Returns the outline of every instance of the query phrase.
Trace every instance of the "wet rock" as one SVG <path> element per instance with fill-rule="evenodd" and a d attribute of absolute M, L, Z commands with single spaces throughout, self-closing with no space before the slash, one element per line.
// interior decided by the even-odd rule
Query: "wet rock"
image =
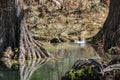
<path fill-rule="evenodd" d="M 66 42 L 63 38 L 57 37 L 53 38 L 51 41 L 50 39 L 50 43 L 57 43 Z"/>
<path fill-rule="evenodd" d="M 108 67 L 110 65 L 116 64 L 119 64 L 120 62 L 120 58 L 117 58 L 117 57 L 113 59 L 108 63 Z"/>
<path fill-rule="evenodd" d="M 66 73 L 65 76 L 62 77 L 62 80 L 101 80 L 101 76 L 102 78 L 104 74 L 103 73 L 103 69 L 102 71 L 103 67 L 102 68 L 101 64 L 99 64 L 96 60 L 92 59 L 83 59 L 76 61 L 71 70 Z"/>
<path fill-rule="evenodd" d="M 52 43 L 60 43 L 60 40 L 58 38 L 54 38 L 49 42 Z"/>
<path fill-rule="evenodd" d="M 54 38 L 50 40 L 50 43 L 57 43 L 66 42 L 66 40 L 65 39 L 61 37 L 61 34 L 57 34 L 57 37 Z"/>

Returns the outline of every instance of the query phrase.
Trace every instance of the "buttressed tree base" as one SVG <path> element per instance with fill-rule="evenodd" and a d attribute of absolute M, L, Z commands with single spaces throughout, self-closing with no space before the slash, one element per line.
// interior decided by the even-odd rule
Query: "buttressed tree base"
<path fill-rule="evenodd" d="M 120 46 L 120 0 L 110 0 L 109 13 L 107 18 L 104 24 L 102 29 L 98 32 L 98 34 L 94 36 L 92 41 L 97 42 L 102 42 L 104 46 L 104 51 L 106 52 L 113 47 L 117 47 L 115 48 L 118 49 L 119 52 Z"/>
<path fill-rule="evenodd" d="M 49 57 L 51 56 L 49 52 L 48 52 L 37 42 L 31 37 L 31 35 L 28 30 L 26 26 L 25 20 L 24 17 L 24 12 L 22 4 L 23 3 L 22 0 L 0 0 L 0 51 L 1 57 L 9 58 L 13 58 L 16 54 L 16 52 L 18 56 L 16 56 L 20 59 L 26 59 L 30 60 L 28 59 L 44 58 Z"/>

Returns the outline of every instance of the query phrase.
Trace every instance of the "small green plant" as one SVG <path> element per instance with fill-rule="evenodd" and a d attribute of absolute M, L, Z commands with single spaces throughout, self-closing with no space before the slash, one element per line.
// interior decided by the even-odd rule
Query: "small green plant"
<path fill-rule="evenodd" d="M 19 49 L 18 48 L 14 48 L 14 52 L 17 53 L 18 53 Z"/>
<path fill-rule="evenodd" d="M 69 79 L 72 80 L 82 80 L 87 76 L 92 76 L 94 74 L 93 70 L 93 66 L 83 66 L 81 69 L 77 70 L 71 69 L 68 74 L 69 75 Z"/>
<path fill-rule="evenodd" d="M 69 73 L 69 76 L 71 80 L 74 80 L 75 78 L 75 74 L 72 69 Z"/>
<path fill-rule="evenodd" d="M 13 58 L 15 59 L 13 60 L 17 60 L 17 58 L 19 50 L 18 48 L 14 48 L 14 53 L 15 53 Z"/>

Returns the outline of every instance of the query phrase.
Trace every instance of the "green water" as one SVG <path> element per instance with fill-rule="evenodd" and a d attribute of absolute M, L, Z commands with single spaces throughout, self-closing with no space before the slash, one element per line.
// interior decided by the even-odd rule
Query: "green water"
<path fill-rule="evenodd" d="M 47 49 L 57 58 L 51 59 L 48 61 L 44 61 L 44 64 L 43 64 L 37 68 L 36 68 L 36 67 L 38 64 L 35 66 L 33 66 L 35 64 L 29 65 L 27 64 L 25 68 L 24 67 L 24 64 L 23 64 L 19 67 L 23 67 L 23 68 L 19 69 L 22 71 L 2 71 L 1 69 L 0 74 L 0 80 L 61 80 L 61 78 L 65 73 L 67 71 L 71 68 L 75 61 L 82 58 L 93 58 L 98 60 L 102 59 L 99 56 L 91 46 L 87 44 L 88 45 L 84 45 L 70 44 L 58 44 L 58 45 L 47 47 Z M 29 78 L 27 74 L 31 70 L 31 75 L 29 75 Z M 22 73 L 24 74 L 20 76 L 21 73 Z M 32 68 L 31 68 L 32 66 L 34 67 Z M 35 70 L 34 70 L 35 68 L 37 69 Z M 40 63 L 39 65 L 41 65 Z"/>
<path fill-rule="evenodd" d="M 0 70 L 0 80 L 20 80 L 19 71 L 6 71 Z"/>

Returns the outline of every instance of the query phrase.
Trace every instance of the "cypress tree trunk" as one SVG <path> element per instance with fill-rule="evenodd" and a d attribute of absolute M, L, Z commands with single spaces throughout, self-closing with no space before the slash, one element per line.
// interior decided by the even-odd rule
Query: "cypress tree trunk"
<path fill-rule="evenodd" d="M 107 18 L 104 24 L 102 29 L 99 31 L 97 35 L 93 37 L 92 41 L 95 42 L 101 41 L 103 43 L 104 47 L 104 51 L 107 52 L 108 50 L 109 49 L 113 47 L 117 47 L 118 50 L 120 47 L 120 0 L 110 0 L 109 13 Z"/>
<path fill-rule="evenodd" d="M 30 59 L 43 58 L 50 57 L 49 51 L 48 53 L 40 44 L 39 44 L 33 39 L 32 39 L 31 35 L 28 30 L 26 26 L 25 20 L 24 17 L 24 12 L 22 4 L 23 3 L 22 0 L 0 0 L 0 53 L 1 57 L 9 58 L 13 58 L 16 54 L 17 51 L 19 53 L 17 54 L 19 59 Z"/>

